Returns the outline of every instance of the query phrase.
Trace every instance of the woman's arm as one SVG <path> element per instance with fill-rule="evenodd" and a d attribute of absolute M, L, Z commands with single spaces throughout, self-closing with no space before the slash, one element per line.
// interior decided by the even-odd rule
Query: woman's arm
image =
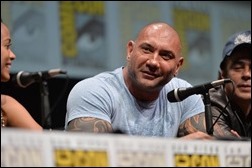
<path fill-rule="evenodd" d="M 6 113 L 7 119 L 7 126 L 14 127 L 25 128 L 35 130 L 43 130 L 43 128 L 34 120 L 30 114 L 25 108 L 25 107 L 12 97 L 7 95 L 1 95 L 1 110 L 2 110 Z"/>

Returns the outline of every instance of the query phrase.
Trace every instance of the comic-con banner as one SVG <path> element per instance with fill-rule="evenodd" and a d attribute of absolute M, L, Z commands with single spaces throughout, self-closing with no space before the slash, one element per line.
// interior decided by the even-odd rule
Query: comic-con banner
<path fill-rule="evenodd" d="M 6 128 L 2 128 L 1 133 L 1 166 L 6 167 L 17 167 L 21 166 L 28 167 L 71 167 L 75 166 L 100 167 L 148 167 L 156 166 L 165 167 L 251 167 L 251 141 L 233 141 L 213 140 L 209 141 L 195 140 L 185 140 L 173 138 L 151 137 L 130 136 L 114 134 L 102 134 L 80 133 L 76 132 L 71 133 L 67 133 L 63 131 L 50 131 L 46 130 L 42 132 L 37 132 L 26 130 Z"/>

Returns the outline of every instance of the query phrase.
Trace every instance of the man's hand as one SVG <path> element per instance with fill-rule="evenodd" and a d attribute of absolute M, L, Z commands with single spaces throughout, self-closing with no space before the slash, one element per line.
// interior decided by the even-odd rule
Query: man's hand
<path fill-rule="evenodd" d="M 207 134 L 203 132 L 199 131 L 192 133 L 185 136 L 181 137 L 181 139 L 188 139 L 189 141 L 189 139 L 193 140 L 194 139 L 209 140 L 214 140 L 215 138 L 214 137 Z"/>
<path fill-rule="evenodd" d="M 236 131 L 232 130 L 230 132 L 235 136 L 238 138 L 242 138 L 241 137 Z"/>

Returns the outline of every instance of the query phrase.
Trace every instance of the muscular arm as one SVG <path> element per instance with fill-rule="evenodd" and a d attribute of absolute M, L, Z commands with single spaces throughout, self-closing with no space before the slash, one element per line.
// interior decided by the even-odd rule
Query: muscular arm
<path fill-rule="evenodd" d="M 203 112 L 188 119 L 183 122 L 179 127 L 178 133 L 178 137 L 181 137 L 195 132 L 200 131 L 206 133 L 205 114 L 204 112 Z M 237 137 L 225 123 L 223 118 L 222 117 L 218 119 L 218 121 L 214 126 L 213 135 L 216 137 Z M 216 119 L 216 117 L 213 117 L 213 124 Z"/>
<path fill-rule="evenodd" d="M 67 125 L 66 131 L 81 131 L 85 132 L 100 133 L 109 133 L 113 132 L 113 131 L 112 127 L 110 123 L 104 120 L 99 119 L 95 118 L 87 117 L 80 117 L 82 118 L 77 118 L 69 122 L 68 127 Z"/>

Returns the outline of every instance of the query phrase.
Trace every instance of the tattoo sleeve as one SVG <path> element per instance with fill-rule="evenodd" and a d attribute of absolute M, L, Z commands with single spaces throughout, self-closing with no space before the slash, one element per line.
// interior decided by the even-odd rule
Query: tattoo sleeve
<path fill-rule="evenodd" d="M 95 118 L 87 117 L 80 117 L 82 118 L 77 118 L 69 122 L 68 127 L 67 125 L 66 131 L 81 131 L 85 132 L 100 133 L 109 133 L 113 132 L 113 131 L 112 127 L 110 123 L 104 120 L 99 119 Z"/>
<path fill-rule="evenodd" d="M 194 132 L 199 131 L 207 133 L 206 130 L 205 118 L 205 114 L 204 112 L 189 118 L 182 123 L 179 127 L 179 128 L 177 136 L 180 137 L 187 135 Z M 225 121 L 222 117 L 218 119 L 218 122 L 214 125 L 213 130 L 213 136 L 218 137 L 235 137 L 235 136 L 232 132 L 231 134 L 231 130 L 225 122 Z M 213 114 L 213 123 L 215 122 L 216 118 Z"/>
<path fill-rule="evenodd" d="M 236 137 L 236 135 L 235 135 L 231 132 L 231 128 L 228 123 L 229 122 L 225 119 L 224 115 L 221 115 L 222 112 L 217 109 L 212 109 L 213 117 L 214 122 L 213 120 L 214 123 L 216 119 L 217 120 L 216 124 L 214 126 L 214 136 L 219 137 Z"/>
<path fill-rule="evenodd" d="M 199 131 L 204 132 L 206 133 L 205 118 L 205 114 L 204 112 L 194 116 L 187 119 L 180 125 L 178 131 L 178 135 L 176 136 L 181 137 L 187 135 L 191 133 Z"/>

